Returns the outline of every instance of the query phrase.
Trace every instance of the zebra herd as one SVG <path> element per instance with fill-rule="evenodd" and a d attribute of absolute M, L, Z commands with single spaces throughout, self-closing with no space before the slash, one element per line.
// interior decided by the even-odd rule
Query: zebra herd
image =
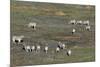
<path fill-rule="evenodd" d="M 12 38 L 14 44 L 18 45 L 22 45 L 22 49 L 26 51 L 27 52 L 31 52 L 35 51 L 36 52 L 40 52 L 41 51 L 41 47 L 46 54 L 47 54 L 49 49 L 47 42 L 44 47 L 44 48 L 37 44 L 35 45 L 28 45 L 25 43 L 24 42 L 23 38 L 24 40 L 24 36 L 20 35 L 22 36 L 13 36 L 13 40 Z M 57 44 L 55 51 L 56 51 L 56 53 L 60 52 L 60 51 L 65 49 L 66 47 L 66 45 L 64 43 L 60 42 L 58 42 L 58 46 Z M 67 50 L 66 55 L 70 56 L 71 54 L 71 50 Z"/>
<path fill-rule="evenodd" d="M 89 20 L 81 21 L 83 20 L 77 20 L 73 19 L 75 20 L 70 20 L 69 24 L 73 24 L 74 25 L 76 24 L 83 25 L 81 24 L 86 25 L 90 25 L 90 24 Z"/>
<path fill-rule="evenodd" d="M 16 44 L 20 45 L 21 44 L 22 45 L 22 49 L 26 51 L 26 52 L 30 52 L 34 51 L 37 52 L 41 51 L 41 48 L 45 50 L 42 50 L 47 54 L 49 49 L 48 44 L 47 45 L 46 43 L 44 47 L 42 47 L 39 45 L 34 45 L 30 46 L 32 45 L 27 45 L 24 41 L 25 36 L 23 35 L 19 36 L 13 36 L 12 39 L 13 43 Z M 75 25 L 76 24 L 81 25 L 85 25 L 86 29 L 86 30 L 90 31 L 90 25 L 88 19 L 87 21 L 83 21 L 79 20 L 77 22 L 74 18 L 74 20 L 70 20 L 69 24 Z M 57 53 L 61 51 L 62 50 L 66 49 L 67 46 L 63 43 L 59 41 L 57 46 L 56 46 L 55 50 Z M 36 30 L 37 23 L 32 23 L 32 22 L 28 24 L 28 27 L 34 29 L 32 30 Z M 70 56 L 72 52 L 69 48 L 68 50 L 67 48 L 66 55 Z M 73 34 L 77 31 L 76 30 L 74 27 L 72 30 L 72 34 Z"/>
<path fill-rule="evenodd" d="M 69 24 L 76 25 L 84 25 L 85 29 L 89 31 L 90 31 L 91 27 L 90 25 L 90 21 L 88 20 L 83 21 L 81 20 L 77 20 L 73 19 L 75 20 L 70 20 Z M 75 29 L 73 29 L 72 32 L 72 34 L 77 30 Z"/>

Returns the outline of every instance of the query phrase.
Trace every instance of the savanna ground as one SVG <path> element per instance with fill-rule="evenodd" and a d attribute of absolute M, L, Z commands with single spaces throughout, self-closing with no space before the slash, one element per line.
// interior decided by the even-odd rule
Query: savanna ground
<path fill-rule="evenodd" d="M 36 43 L 38 42 L 43 44 L 40 44 L 43 47 L 44 45 L 46 43 L 48 43 L 50 48 L 48 53 L 46 55 L 43 51 L 43 49 L 42 47 L 41 51 L 37 53 L 33 52 L 28 53 L 23 50 L 21 45 L 17 45 L 12 43 L 12 40 L 11 43 L 11 66 L 13 67 L 17 66 L 32 65 L 49 64 L 66 63 L 84 62 L 96 61 L 95 60 L 95 7 L 91 5 L 82 5 L 60 4 L 48 3 L 30 2 L 15 1 L 11 1 L 11 36 L 16 35 L 23 35 L 25 36 L 24 41 L 29 44 L 31 45 Z M 67 23 L 72 19 L 83 20 L 90 20 L 91 30 L 92 31 L 87 31 L 85 30 L 83 25 L 72 25 Z M 60 41 L 66 44 L 66 49 L 62 50 L 58 53 L 55 52 L 55 48 L 57 44 L 58 41 Z M 30 22 L 36 22 L 37 24 L 36 32 L 31 29 L 27 27 L 27 24 Z M 67 48 L 72 50 L 72 54 L 71 56 L 67 56 L 66 53 Z M 71 32 L 74 27 L 76 29 L 76 33 L 73 35 L 72 36 Z"/>

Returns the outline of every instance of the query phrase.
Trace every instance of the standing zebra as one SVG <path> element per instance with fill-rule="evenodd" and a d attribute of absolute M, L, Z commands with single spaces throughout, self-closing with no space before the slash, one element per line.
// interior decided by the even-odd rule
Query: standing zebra
<path fill-rule="evenodd" d="M 31 46 L 29 45 L 23 45 L 23 49 L 27 52 L 31 52 Z"/>
<path fill-rule="evenodd" d="M 85 25 L 89 25 L 90 21 L 89 23 L 89 20 L 87 20 L 82 23 Z"/>
<path fill-rule="evenodd" d="M 72 52 L 71 50 L 67 50 L 67 55 L 70 56 Z"/>
<path fill-rule="evenodd" d="M 35 46 L 33 44 L 31 47 L 31 51 L 34 51 L 35 50 Z"/>
<path fill-rule="evenodd" d="M 56 47 L 59 47 L 61 49 L 65 49 L 65 44 L 60 42 L 58 42 L 58 46 Z"/>
<path fill-rule="evenodd" d="M 36 26 L 38 24 L 33 22 L 32 24 L 32 22 L 27 25 L 29 26 L 27 27 L 33 28 L 33 30 L 36 30 Z"/>
<path fill-rule="evenodd" d="M 90 27 L 91 28 L 89 24 L 87 27 L 86 25 L 86 30 L 90 31 Z"/>
<path fill-rule="evenodd" d="M 23 43 L 23 40 L 24 36 L 22 35 L 20 36 L 13 36 L 12 41 L 14 42 L 12 43 L 19 44 Z"/>
<path fill-rule="evenodd" d="M 45 53 L 49 52 L 48 51 L 48 46 L 45 46 L 44 49 Z"/>
<path fill-rule="evenodd" d="M 72 29 L 72 33 L 73 35 L 76 31 L 76 29 Z"/>
<path fill-rule="evenodd" d="M 61 50 L 60 49 L 59 47 L 56 47 L 56 51 L 57 53 Z"/>
<path fill-rule="evenodd" d="M 75 25 L 76 24 L 76 20 L 74 19 L 75 20 L 70 20 L 69 24 L 71 24 Z"/>
<path fill-rule="evenodd" d="M 78 23 L 77 24 L 81 25 L 82 23 L 82 21 L 80 20 L 76 22 Z"/>
<path fill-rule="evenodd" d="M 36 52 L 39 52 L 41 48 L 41 46 L 40 45 L 36 45 Z"/>

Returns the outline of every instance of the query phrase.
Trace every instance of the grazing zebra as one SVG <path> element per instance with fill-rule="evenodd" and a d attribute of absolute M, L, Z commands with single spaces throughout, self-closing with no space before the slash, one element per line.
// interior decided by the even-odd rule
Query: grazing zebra
<path fill-rule="evenodd" d="M 60 42 L 58 42 L 58 47 L 61 49 L 65 49 L 65 44 L 64 44 Z"/>
<path fill-rule="evenodd" d="M 31 51 L 31 46 L 29 45 L 24 45 L 23 48 L 26 52 L 31 52 L 32 50 Z"/>
<path fill-rule="evenodd" d="M 32 22 L 28 24 L 28 27 L 33 28 L 35 31 L 36 29 L 36 25 L 38 24 L 34 23 L 32 23 Z"/>
<path fill-rule="evenodd" d="M 74 24 L 72 25 L 76 24 L 76 20 L 74 19 L 75 20 L 70 20 L 69 24 Z"/>
<path fill-rule="evenodd" d="M 72 29 L 72 33 L 73 35 L 76 31 L 76 29 Z"/>
<path fill-rule="evenodd" d="M 85 21 L 82 23 L 85 25 L 89 25 L 90 21 L 89 23 L 89 20 Z"/>
<path fill-rule="evenodd" d="M 67 50 L 67 55 L 70 56 L 72 52 L 71 50 Z"/>
<path fill-rule="evenodd" d="M 23 40 L 24 36 L 13 36 L 12 41 L 13 39 L 13 43 L 18 44 L 23 43 Z"/>
<path fill-rule="evenodd" d="M 48 46 L 45 46 L 44 49 L 44 50 L 46 54 L 48 50 Z"/>
<path fill-rule="evenodd" d="M 57 53 L 61 50 L 60 49 L 59 47 L 56 47 L 56 51 Z"/>
<path fill-rule="evenodd" d="M 65 49 L 65 44 L 62 44 L 62 48 Z"/>

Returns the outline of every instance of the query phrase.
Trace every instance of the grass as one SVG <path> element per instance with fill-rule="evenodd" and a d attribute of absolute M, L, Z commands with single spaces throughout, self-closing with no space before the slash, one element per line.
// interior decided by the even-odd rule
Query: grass
<path fill-rule="evenodd" d="M 50 64 L 65 63 L 69 63 L 84 62 L 88 62 L 96 60 L 95 59 L 94 48 L 73 48 L 72 51 L 72 55 L 71 56 L 67 56 L 65 53 L 65 51 L 61 51 L 60 53 L 52 53 L 50 50 L 48 54 L 43 54 L 45 53 L 39 54 L 41 53 L 34 54 L 34 52 L 30 53 L 28 53 L 26 54 L 25 52 L 21 53 L 16 53 L 16 56 L 13 57 L 20 56 L 16 58 L 18 59 L 15 60 L 14 58 L 13 64 L 18 65 L 35 65 L 39 64 L 37 65 L 44 64 Z"/>

